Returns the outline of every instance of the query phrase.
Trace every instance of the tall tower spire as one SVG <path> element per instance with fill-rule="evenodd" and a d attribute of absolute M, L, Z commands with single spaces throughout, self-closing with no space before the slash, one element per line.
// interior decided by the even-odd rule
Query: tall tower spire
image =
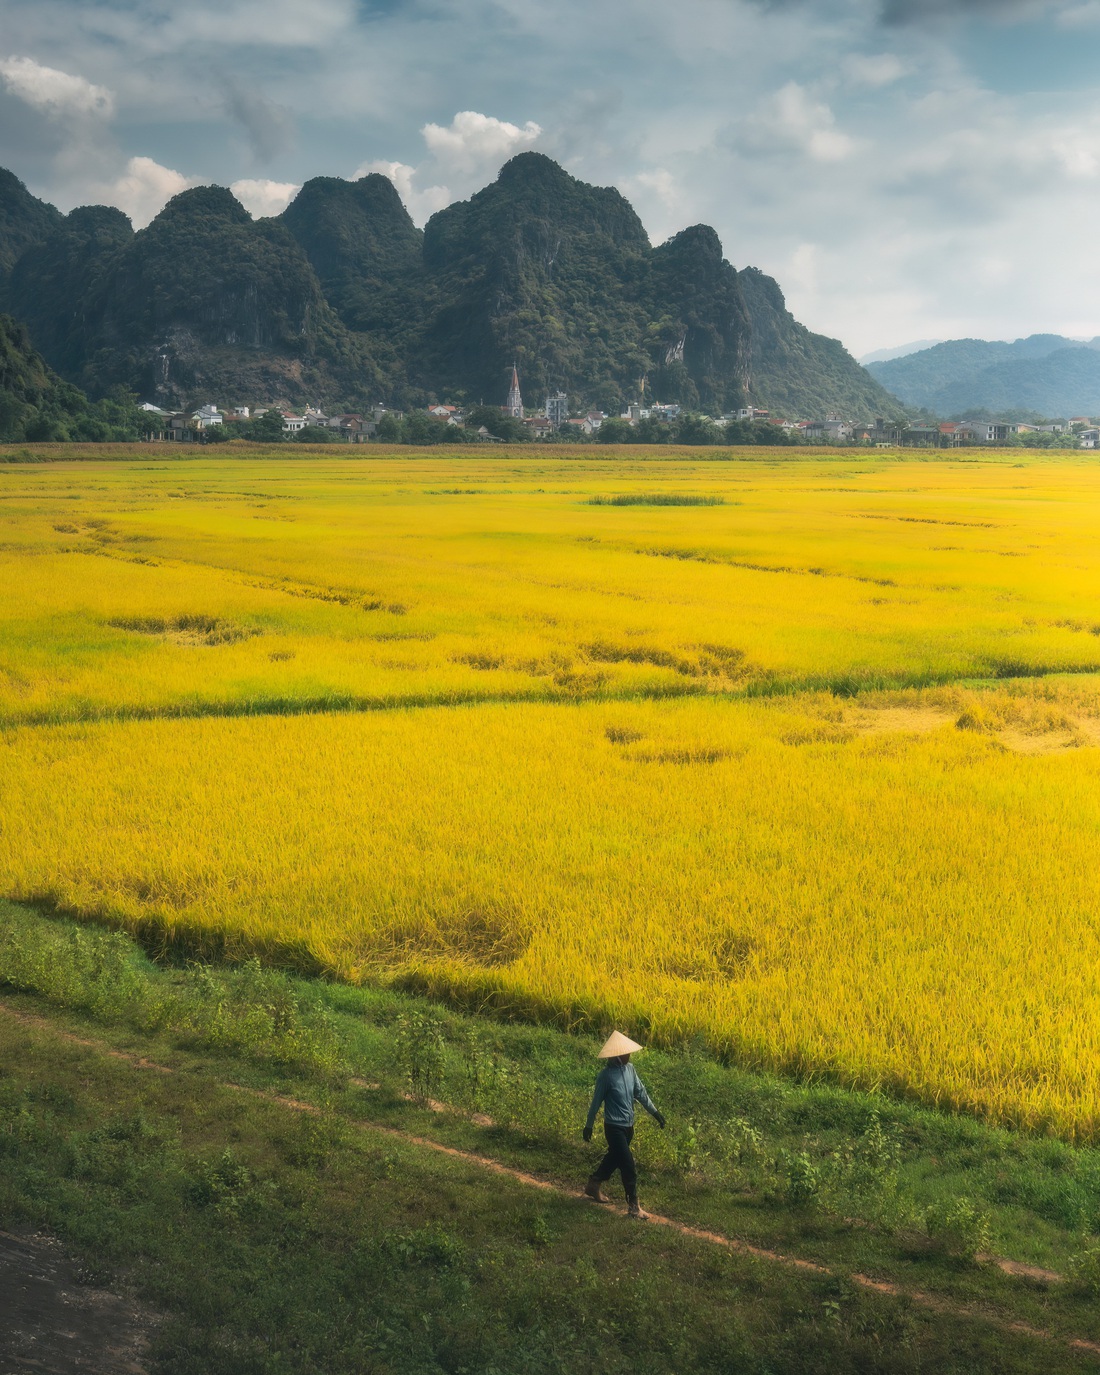
<path fill-rule="evenodd" d="M 505 413 L 514 418 L 523 419 L 524 415 L 524 409 L 520 389 L 517 367 L 514 361 L 512 372 L 511 384 L 506 404 L 504 408 Z"/>

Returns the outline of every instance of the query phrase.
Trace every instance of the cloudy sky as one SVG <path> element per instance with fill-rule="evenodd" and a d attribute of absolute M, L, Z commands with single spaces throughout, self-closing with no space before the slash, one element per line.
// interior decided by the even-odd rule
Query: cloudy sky
<path fill-rule="evenodd" d="M 63 210 L 94 200 L 118 205 L 143 225 L 176 190 L 208 181 L 231 186 L 254 214 L 277 212 L 306 177 L 380 170 L 392 176 L 417 221 L 485 184 L 514 152 L 537 147 L 585 180 L 618 186 L 635 204 L 654 242 L 700 220 L 715 225 L 734 266 L 756 265 L 778 278 L 796 315 L 813 328 L 840 338 L 857 354 L 923 338 L 1010 338 L 1037 331 L 1100 335 L 1100 0 L 413 0 L 0 0 L 0 161 Z"/>

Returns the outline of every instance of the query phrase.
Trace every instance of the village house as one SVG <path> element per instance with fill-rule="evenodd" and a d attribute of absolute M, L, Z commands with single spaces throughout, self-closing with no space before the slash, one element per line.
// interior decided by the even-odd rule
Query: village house
<path fill-rule="evenodd" d="M 969 424 L 964 423 L 944 422 L 938 426 L 941 436 L 940 447 L 955 448 L 973 440 L 973 431 Z"/>
<path fill-rule="evenodd" d="M 368 419 L 357 413 L 349 413 L 329 418 L 326 427 L 338 433 L 341 439 L 350 443 L 364 443 L 376 433 L 377 426 L 373 419 Z"/>
<path fill-rule="evenodd" d="M 991 422 L 982 421 L 968 423 L 976 442 L 990 443 L 1003 442 L 1007 439 L 1011 429 L 1009 424 L 1002 422 Z"/>
<path fill-rule="evenodd" d="M 171 415 L 168 419 L 166 429 L 167 437 L 171 442 L 184 443 L 201 442 L 201 434 L 190 412 L 178 412 Z"/>
<path fill-rule="evenodd" d="M 522 423 L 527 431 L 534 439 L 539 440 L 545 439 L 553 435 L 557 427 L 546 416 L 536 416 L 532 417 L 525 417 Z"/>
<path fill-rule="evenodd" d="M 918 425 L 901 431 L 898 442 L 905 447 L 932 448 L 939 448 L 941 441 L 941 435 L 938 425 Z"/>
<path fill-rule="evenodd" d="M 207 403 L 191 414 L 191 420 L 199 430 L 223 424 L 225 415 L 216 407 Z"/>

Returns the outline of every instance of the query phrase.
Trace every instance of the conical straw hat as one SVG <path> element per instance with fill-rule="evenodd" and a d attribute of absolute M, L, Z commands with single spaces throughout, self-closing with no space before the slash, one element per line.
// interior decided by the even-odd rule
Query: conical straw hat
<path fill-rule="evenodd" d="M 599 1052 L 598 1058 L 611 1058 L 642 1050 L 644 1047 L 627 1037 L 622 1033 L 616 1030 L 609 1037 Z"/>

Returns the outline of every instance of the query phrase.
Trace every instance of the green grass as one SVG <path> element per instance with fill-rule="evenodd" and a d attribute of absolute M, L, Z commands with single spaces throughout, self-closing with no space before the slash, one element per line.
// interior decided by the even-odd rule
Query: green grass
<path fill-rule="evenodd" d="M 534 1190 L 378 1131 L 381 1127 L 434 1140 L 577 1186 L 596 1156 L 579 1135 L 595 1065 L 595 1041 L 547 1028 L 469 1015 L 400 991 L 331 985 L 248 964 L 234 968 L 153 962 L 126 937 L 0 903 L 0 983 L 4 1005 L 46 1019 L 27 1023 L 0 1015 L 0 1226 L 34 1226 L 59 1234 L 103 1283 L 129 1285 L 166 1316 L 154 1353 L 154 1372 L 535 1371 L 960 1372 L 1088 1369 L 1086 1358 L 1059 1346 L 862 1291 L 844 1276 L 862 1272 L 1061 1334 L 1100 1338 L 1091 1280 L 1100 1197 L 1100 1153 L 1007 1132 L 884 1098 L 746 1072 L 699 1053 L 645 1052 L 638 1066 L 670 1123 L 665 1134 L 643 1121 L 637 1136 L 643 1203 L 677 1219 L 830 1266 L 833 1276 L 807 1275 L 605 1213 L 570 1197 Z M 971 1254 L 980 1248 L 1079 1275 L 1078 1281 L 1042 1287 L 1012 1279 Z M 317 1106 L 317 1116 L 239 1092 L 234 1083 Z M 113 1048 L 178 1070 L 165 1076 L 106 1054 Z M 93 1046 L 58 1038 L 68 1027 Z"/>

